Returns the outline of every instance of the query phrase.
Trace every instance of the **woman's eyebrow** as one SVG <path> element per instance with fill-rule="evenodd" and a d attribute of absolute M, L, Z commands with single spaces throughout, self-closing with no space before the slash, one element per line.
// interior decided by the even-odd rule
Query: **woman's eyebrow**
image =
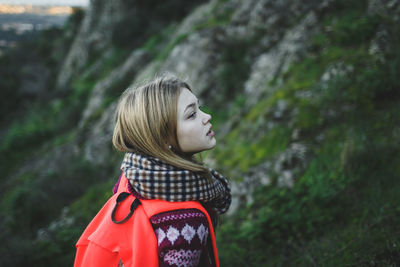
<path fill-rule="evenodd" d="M 194 102 L 190 104 L 185 108 L 184 113 L 185 113 L 187 109 L 192 108 L 194 108 L 196 106 L 196 102 Z M 199 104 L 199 100 L 197 100 L 197 104 Z"/>

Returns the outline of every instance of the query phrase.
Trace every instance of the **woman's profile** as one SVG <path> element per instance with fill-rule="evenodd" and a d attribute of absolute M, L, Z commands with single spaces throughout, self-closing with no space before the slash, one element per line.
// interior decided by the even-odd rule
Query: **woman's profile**
<path fill-rule="evenodd" d="M 230 190 L 226 179 L 216 171 L 209 168 L 195 158 L 195 154 L 215 147 L 216 141 L 212 128 L 210 115 L 202 111 L 197 98 L 187 83 L 175 77 L 163 76 L 137 88 L 129 88 L 122 95 L 117 106 L 116 119 L 112 142 L 115 148 L 125 153 L 121 167 L 122 173 L 114 189 L 114 194 L 107 202 L 88 226 L 77 243 L 77 250 L 74 266 L 108 266 L 142 267 L 169 266 L 219 266 L 214 230 L 218 215 L 227 211 L 231 201 Z"/>

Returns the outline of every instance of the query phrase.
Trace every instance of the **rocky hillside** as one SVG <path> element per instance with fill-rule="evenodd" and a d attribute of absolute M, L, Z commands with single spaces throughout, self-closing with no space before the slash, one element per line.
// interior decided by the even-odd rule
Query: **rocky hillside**
<path fill-rule="evenodd" d="M 170 72 L 187 79 L 212 116 L 218 144 L 214 150 L 203 154 L 207 163 L 230 178 L 234 197 L 231 210 L 222 219 L 217 235 L 222 266 L 338 266 L 349 265 L 372 266 L 397 266 L 400 262 L 400 186 L 397 181 L 400 174 L 400 83 L 398 77 L 400 66 L 400 1 L 366 0 L 349 1 L 339 0 L 312 1 L 230 0 L 191 1 L 183 6 L 181 1 L 117 1 L 94 0 L 86 12 L 73 15 L 63 31 L 32 44 L 28 60 L 17 51 L 0 58 L 0 73 L 10 74 L 0 84 L 8 96 L 1 102 L 3 114 L 8 114 L 1 121 L 1 191 L 0 208 L 1 240 L 7 240 L 0 248 L 1 259 L 0 266 L 71 266 L 74 258 L 74 244 L 86 225 L 108 197 L 118 176 L 122 155 L 112 149 L 111 141 L 117 97 L 130 85 L 140 83 L 164 72 Z M 27 94 L 26 83 L 36 68 L 41 86 Z M 26 68 L 15 66 L 17 57 Z"/>

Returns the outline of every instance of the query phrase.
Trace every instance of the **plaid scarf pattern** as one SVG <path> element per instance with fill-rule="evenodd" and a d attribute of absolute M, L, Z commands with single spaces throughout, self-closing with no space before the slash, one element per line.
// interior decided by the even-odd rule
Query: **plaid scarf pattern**
<path fill-rule="evenodd" d="M 175 167 L 164 162 L 159 159 L 153 157 L 145 156 L 130 152 L 127 152 L 122 162 L 121 169 L 130 181 L 133 188 L 138 193 L 146 199 L 159 199 L 172 202 L 187 201 L 199 201 L 206 202 L 212 205 L 215 210 L 220 214 L 225 213 L 228 209 L 231 203 L 231 197 L 230 190 L 227 179 L 211 168 L 210 171 L 212 177 L 211 182 L 206 178 L 199 175 L 193 172 Z"/>

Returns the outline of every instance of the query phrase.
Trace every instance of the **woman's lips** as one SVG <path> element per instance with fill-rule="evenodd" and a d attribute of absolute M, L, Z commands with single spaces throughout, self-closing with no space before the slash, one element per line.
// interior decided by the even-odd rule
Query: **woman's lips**
<path fill-rule="evenodd" d="M 207 134 L 207 136 L 213 137 L 214 135 L 214 133 L 211 129 Z"/>

